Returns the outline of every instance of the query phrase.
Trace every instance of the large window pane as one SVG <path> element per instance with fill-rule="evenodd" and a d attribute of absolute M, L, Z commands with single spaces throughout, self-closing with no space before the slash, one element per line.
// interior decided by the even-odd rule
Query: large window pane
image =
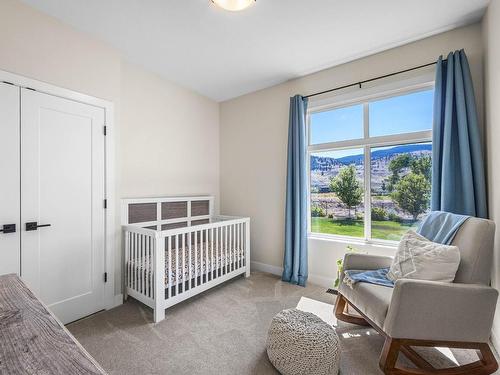
<path fill-rule="evenodd" d="M 363 184 L 364 172 L 364 156 L 363 149 L 351 149 L 328 152 L 320 152 L 311 154 L 310 160 L 311 180 L 311 231 L 317 233 L 364 237 L 364 188 Z"/>
<path fill-rule="evenodd" d="M 433 119 L 433 107 L 434 89 L 394 97 L 369 103 L 369 130 L 370 136 L 380 136 L 413 132 L 431 130 Z"/>
<path fill-rule="evenodd" d="M 357 105 L 323 112 L 312 113 L 310 117 L 310 144 L 317 144 L 363 138 L 363 105 Z"/>
<path fill-rule="evenodd" d="M 371 148 L 371 224 L 372 238 L 388 240 L 399 240 L 406 231 L 416 228 L 422 216 L 429 211 L 431 182 L 431 159 L 432 147 L 431 143 L 417 143 L 386 147 Z"/>

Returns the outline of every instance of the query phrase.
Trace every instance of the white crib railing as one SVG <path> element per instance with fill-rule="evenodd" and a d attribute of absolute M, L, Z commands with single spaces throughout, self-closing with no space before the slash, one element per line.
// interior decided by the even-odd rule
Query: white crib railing
<path fill-rule="evenodd" d="M 250 219 L 224 216 L 210 218 L 211 223 L 165 230 L 156 230 L 144 228 L 137 225 L 124 225 L 126 293 L 154 309 L 154 322 L 164 320 L 165 309 L 240 274 L 250 275 Z M 159 223 L 156 228 L 162 228 Z"/>

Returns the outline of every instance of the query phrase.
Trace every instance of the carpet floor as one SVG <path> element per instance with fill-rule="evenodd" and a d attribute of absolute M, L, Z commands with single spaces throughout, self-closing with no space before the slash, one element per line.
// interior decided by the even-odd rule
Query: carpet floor
<path fill-rule="evenodd" d="M 157 324 L 152 323 L 152 310 L 131 298 L 124 304 L 114 309 L 102 312 L 68 325 L 68 329 L 95 358 L 109 374 L 232 374 L 278 374 L 267 358 L 265 348 L 267 331 L 272 317 L 283 309 L 296 307 L 302 297 L 334 305 L 335 296 L 325 293 L 325 289 L 311 284 L 304 288 L 281 282 L 277 276 L 256 272 L 249 278 L 237 278 L 190 299 L 167 310 L 165 320 Z M 378 368 L 378 359 L 384 340 L 373 330 L 339 322 L 337 329 L 342 344 L 341 361 L 341 374 L 358 375 L 383 374 Z M 470 362 L 477 359 L 475 352 L 463 350 L 427 349 L 423 354 L 428 361 L 439 367 Z"/>

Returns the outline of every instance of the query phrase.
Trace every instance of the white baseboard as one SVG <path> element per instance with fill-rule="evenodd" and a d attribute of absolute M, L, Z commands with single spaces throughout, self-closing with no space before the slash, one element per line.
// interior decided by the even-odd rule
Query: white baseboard
<path fill-rule="evenodd" d="M 119 294 L 114 296 L 114 301 L 112 307 L 109 308 L 112 308 L 116 307 L 118 306 L 122 304 L 123 304 L 123 294 Z"/>
<path fill-rule="evenodd" d="M 276 266 L 254 261 L 251 261 L 251 270 L 257 271 L 264 272 L 276 275 L 281 276 L 283 272 L 283 268 Z M 309 274 L 308 281 L 314 284 L 327 288 L 331 288 L 334 280 L 327 277 L 322 276 L 313 274 Z"/>
<path fill-rule="evenodd" d="M 264 272 L 280 276 L 282 275 L 283 269 L 282 267 L 275 266 L 259 262 L 253 261 L 251 261 L 251 270 L 257 271 Z"/>
<path fill-rule="evenodd" d="M 308 277 L 308 281 L 312 283 L 313 284 L 321 286 L 327 288 L 332 288 L 334 283 L 334 279 L 318 275 L 313 274 L 309 274 Z"/>
<path fill-rule="evenodd" d="M 491 340 L 490 340 L 494 350 L 498 353 L 500 348 L 500 341 L 498 340 L 498 336 L 496 335 L 494 330 L 492 330 L 491 335 Z"/>

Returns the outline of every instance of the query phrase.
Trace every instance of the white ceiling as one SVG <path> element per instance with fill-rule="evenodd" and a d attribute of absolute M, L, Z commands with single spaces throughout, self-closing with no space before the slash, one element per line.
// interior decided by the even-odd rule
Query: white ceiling
<path fill-rule="evenodd" d="M 22 0 L 33 6 L 105 41 L 121 51 L 127 59 L 184 86 L 219 101 L 225 100 L 348 61 L 477 21 L 481 18 L 489 0 L 259 0 L 247 10 L 238 13 L 228 12 L 214 6 L 210 0 Z"/>

